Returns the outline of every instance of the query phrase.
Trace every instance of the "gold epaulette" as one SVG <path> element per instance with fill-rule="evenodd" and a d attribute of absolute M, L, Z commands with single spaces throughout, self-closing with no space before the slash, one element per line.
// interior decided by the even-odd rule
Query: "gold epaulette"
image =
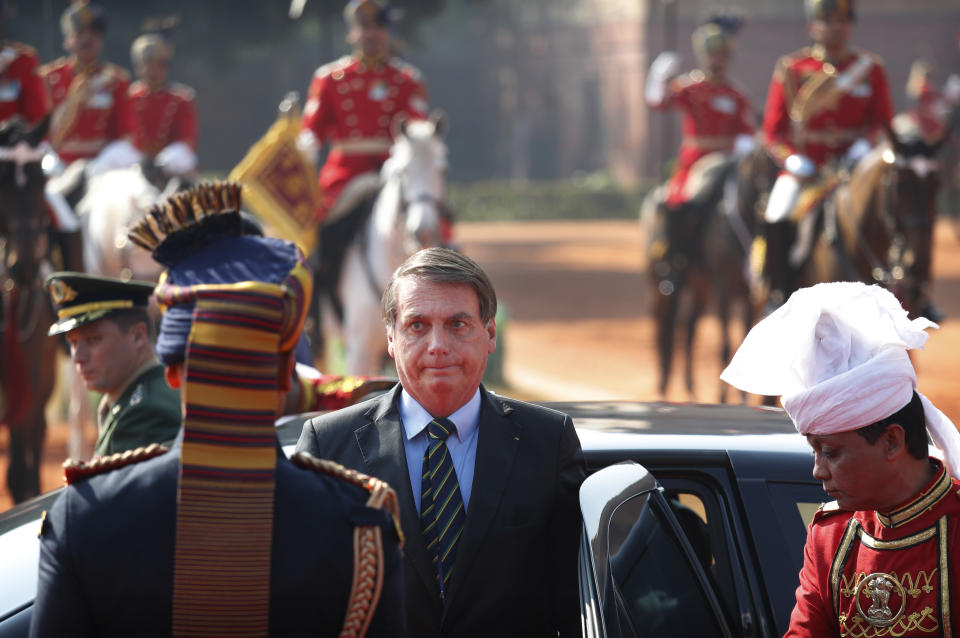
<path fill-rule="evenodd" d="M 89 461 L 80 461 L 69 459 L 63 463 L 65 484 L 72 484 L 84 479 L 158 456 L 167 452 L 169 448 L 158 443 L 154 443 L 149 445 L 103 457 L 99 457 Z"/>
<path fill-rule="evenodd" d="M 37 50 L 32 46 L 21 42 L 11 41 L 6 41 L 5 44 L 16 50 L 16 51 L 22 55 L 29 56 L 38 57 Z"/>
<path fill-rule="evenodd" d="M 382 593 L 385 571 L 381 528 L 376 525 L 362 525 L 354 528 L 353 542 L 354 548 L 354 565 L 352 585 L 344 622 L 340 638 L 350 638 L 364 636 L 374 614 Z M 297 466 L 333 477 L 363 488 L 371 494 L 365 505 L 388 511 L 394 520 L 401 548 L 404 542 L 399 520 L 399 509 L 396 493 L 386 482 L 347 468 L 335 462 L 316 458 L 306 452 L 295 452 L 290 459 Z"/>
<path fill-rule="evenodd" d="M 112 80 L 124 81 L 129 82 L 130 80 L 130 73 L 123 68 L 117 65 L 110 63 L 104 63 L 104 68 L 103 70 L 104 76 Z"/>
<path fill-rule="evenodd" d="M 398 70 L 405 76 L 418 82 L 422 81 L 423 76 L 421 71 L 413 65 L 397 57 L 391 57 L 389 60 L 389 64 Z"/>
<path fill-rule="evenodd" d="M 817 511 L 814 515 L 813 520 L 814 523 L 827 517 L 844 512 L 849 512 L 849 510 L 845 510 L 839 507 L 838 501 L 833 501 L 821 504 Z"/>
<path fill-rule="evenodd" d="M 352 56 L 346 55 L 336 60 L 323 65 L 317 68 L 313 75 L 316 77 L 324 77 L 330 75 L 336 70 L 341 70 L 349 66 L 353 61 Z"/>
<path fill-rule="evenodd" d="M 41 65 L 37 69 L 38 75 L 45 76 L 53 71 L 63 67 L 67 61 L 67 57 L 61 57 Z"/>
<path fill-rule="evenodd" d="M 370 493 L 367 506 L 385 510 L 393 518 L 401 545 L 403 544 L 404 538 L 400 524 L 398 502 L 395 491 L 385 481 L 347 468 L 340 464 L 329 460 L 317 458 L 303 451 L 292 454 L 291 461 L 297 466 L 333 477 L 363 488 Z"/>
<path fill-rule="evenodd" d="M 195 98 L 195 91 L 192 87 L 179 83 L 175 83 L 171 83 L 169 88 L 170 92 L 184 100 L 192 102 Z"/>

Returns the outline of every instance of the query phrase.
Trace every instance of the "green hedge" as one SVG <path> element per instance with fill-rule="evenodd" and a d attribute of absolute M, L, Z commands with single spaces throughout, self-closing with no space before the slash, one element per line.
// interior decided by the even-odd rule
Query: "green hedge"
<path fill-rule="evenodd" d="M 636 219 L 644 195 L 652 184 L 630 189 L 619 187 L 608 178 L 594 175 L 589 177 L 552 181 L 511 182 L 507 181 L 487 181 L 464 184 L 447 184 L 447 202 L 455 212 L 458 221 L 550 220 L 575 219 Z"/>

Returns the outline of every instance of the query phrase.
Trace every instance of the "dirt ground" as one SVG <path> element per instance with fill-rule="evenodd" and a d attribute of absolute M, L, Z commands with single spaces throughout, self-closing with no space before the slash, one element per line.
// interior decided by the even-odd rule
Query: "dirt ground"
<path fill-rule="evenodd" d="M 652 323 L 647 315 L 650 293 L 642 251 L 641 228 L 637 222 L 625 221 L 461 224 L 457 235 L 464 251 L 484 265 L 508 311 L 508 321 L 500 327 L 499 348 L 503 349 L 506 391 L 526 399 L 565 400 L 657 399 L 657 376 Z M 936 228 L 934 262 L 935 298 L 948 317 L 939 331 L 933 331 L 925 351 L 916 356 L 921 390 L 956 423 L 960 423 L 960 395 L 954 375 L 958 370 L 955 357 L 960 356 L 960 242 L 951 223 L 943 222 Z M 715 402 L 720 393 L 719 324 L 712 316 L 703 321 L 696 347 L 696 384 L 694 397 L 688 397 L 676 369 L 666 394 L 669 401 Z M 49 427 L 42 480 L 44 492 L 61 484 L 60 464 L 66 457 L 67 427 L 58 420 Z M 0 433 L 0 477 L 5 476 L 7 453 L 6 432 Z M 0 511 L 10 506 L 9 495 L 0 492 Z M 90 445 L 96 434 L 88 429 L 86 437 Z M 50 411 L 55 419 L 58 411 L 56 404 Z"/>

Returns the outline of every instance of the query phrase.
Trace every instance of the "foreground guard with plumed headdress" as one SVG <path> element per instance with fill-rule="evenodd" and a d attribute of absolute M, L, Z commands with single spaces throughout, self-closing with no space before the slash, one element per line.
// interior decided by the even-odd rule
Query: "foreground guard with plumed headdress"
<path fill-rule="evenodd" d="M 836 281 L 798 290 L 788 301 L 752 329 L 720 378 L 745 391 L 780 396 L 783 407 L 814 451 L 814 476 L 834 501 L 821 506 L 810 525 L 788 637 L 869 636 L 954 636 L 960 591 L 960 435 L 953 423 L 918 390 L 917 377 L 907 350 L 923 347 L 934 323 L 925 318 L 911 319 L 892 293 L 878 286 Z M 928 456 L 928 433 L 943 459 Z"/>
<path fill-rule="evenodd" d="M 181 388 L 184 413 L 182 434 L 171 451 L 156 445 L 88 463 L 66 465 L 68 485 L 42 524 L 38 593 L 31 628 L 31 636 L 146 636 L 235 635 L 402 636 L 404 623 L 401 558 L 395 493 L 385 483 L 301 453 L 288 460 L 278 447 L 273 424 L 291 377 L 293 350 L 301 330 L 312 285 L 303 254 L 291 242 L 243 234 L 239 184 L 205 184 L 170 198 L 132 229 L 130 239 L 148 249 L 167 268 L 155 293 L 164 313 L 156 350 L 171 384 Z"/>

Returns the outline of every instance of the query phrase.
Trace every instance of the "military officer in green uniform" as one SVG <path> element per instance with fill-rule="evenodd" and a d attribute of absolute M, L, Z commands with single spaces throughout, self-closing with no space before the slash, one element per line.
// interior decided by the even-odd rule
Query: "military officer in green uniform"
<path fill-rule="evenodd" d="M 164 368 L 157 359 L 153 342 L 153 325 L 146 309 L 155 284 L 66 272 L 50 275 L 45 284 L 55 306 L 57 320 L 49 329 L 49 335 L 65 334 L 73 363 L 88 389 L 102 393 L 98 411 L 99 433 L 94 455 L 104 456 L 150 444 L 171 442 L 177 435 L 181 421 L 181 405 L 179 392 L 171 388 L 165 379 Z"/>

